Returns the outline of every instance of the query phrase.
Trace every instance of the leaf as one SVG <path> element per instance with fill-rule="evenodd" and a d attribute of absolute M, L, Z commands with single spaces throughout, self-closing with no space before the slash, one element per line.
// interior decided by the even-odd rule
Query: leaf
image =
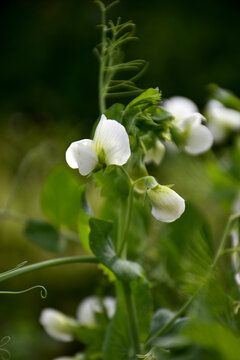
<path fill-rule="evenodd" d="M 81 206 L 81 200 L 83 192 L 85 188 L 85 185 L 80 186 L 73 175 L 65 167 L 61 166 L 54 169 L 48 176 L 43 188 L 41 202 L 43 211 L 46 217 L 56 226 L 65 225 L 70 227 L 74 226 L 77 222 L 78 217 Z"/>
<path fill-rule="evenodd" d="M 109 235 L 112 229 L 112 223 L 110 222 L 95 218 L 91 218 L 89 223 L 91 228 L 90 235 L 90 247 L 97 258 L 108 268 L 114 273 L 119 280 L 125 281 L 129 281 L 141 278 L 144 279 L 143 270 L 139 264 L 126 260 L 120 259 L 116 253 Z"/>
<path fill-rule="evenodd" d="M 210 84 L 208 87 L 210 92 L 214 98 L 221 102 L 227 107 L 232 108 L 238 111 L 240 111 L 240 98 L 237 97 L 234 93 L 229 90 L 221 88 L 218 85 L 214 84 Z"/>
<path fill-rule="evenodd" d="M 238 334 L 234 333 L 234 331 L 228 327 L 217 322 L 209 321 L 210 322 L 199 323 L 199 322 L 192 325 L 185 329 L 184 334 L 186 336 L 194 343 L 202 346 L 207 349 L 214 350 L 218 355 L 216 358 L 231 360 L 235 360 L 237 359 L 240 347 L 240 342 Z"/>
<path fill-rule="evenodd" d="M 145 343 L 146 340 L 149 334 L 150 327 L 152 316 L 152 299 L 149 284 L 140 280 L 136 280 L 131 283 L 131 288 L 135 306 L 137 319 L 138 328 L 139 332 L 140 342 Z"/>
<path fill-rule="evenodd" d="M 161 329 L 174 317 L 175 313 L 168 309 L 158 309 L 155 313 L 152 320 L 149 338 Z"/>
<path fill-rule="evenodd" d="M 123 115 L 124 105 L 119 103 L 115 103 L 109 108 L 104 113 L 108 120 L 109 119 L 110 119 L 118 121 L 120 123 L 122 123 L 122 119 Z"/>
<path fill-rule="evenodd" d="M 53 226 L 48 223 L 43 221 L 33 220 L 29 220 L 26 224 L 24 232 L 26 237 L 32 242 L 42 248 L 48 251 L 55 252 L 59 252 L 63 251 L 66 245 L 66 240 Z"/>
<path fill-rule="evenodd" d="M 118 296 L 117 298 L 118 300 L 115 314 L 108 327 L 103 348 L 103 360 L 127 360 L 130 358 L 129 354 L 129 350 L 131 347 L 129 330 L 128 326 L 124 295 L 122 290 L 120 286 L 117 287 Z"/>
<path fill-rule="evenodd" d="M 117 197 L 125 200 L 128 196 L 129 192 L 129 185 L 125 175 L 122 172 L 117 166 L 109 166 L 105 171 L 103 170 L 97 172 L 94 176 L 96 183 L 101 189 L 101 195 L 108 198 L 114 199 L 115 202 Z"/>
<path fill-rule="evenodd" d="M 162 108 L 158 106 L 150 106 L 152 107 L 146 109 L 143 113 L 138 115 L 137 117 L 136 124 L 140 129 L 145 131 L 152 130 L 156 132 L 163 133 L 168 131 L 169 129 L 169 125 L 173 118 L 173 116 L 168 112 Z"/>
<path fill-rule="evenodd" d="M 92 253 L 92 252 L 89 245 L 89 238 L 90 230 L 89 221 L 91 217 L 90 215 L 86 213 L 83 209 L 80 209 L 79 213 L 78 232 L 80 239 L 81 243 L 85 249 L 86 250 L 90 253 Z"/>
<path fill-rule="evenodd" d="M 152 105 L 154 105 L 160 102 L 161 94 L 158 88 L 154 89 L 155 88 L 149 88 L 134 99 L 127 105 L 126 110 L 127 111 L 132 108 L 136 108 L 139 110 L 143 110 L 143 109 Z"/>

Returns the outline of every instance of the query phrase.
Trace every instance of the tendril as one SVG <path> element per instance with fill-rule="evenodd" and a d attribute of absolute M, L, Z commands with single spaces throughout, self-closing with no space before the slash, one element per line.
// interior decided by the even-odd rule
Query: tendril
<path fill-rule="evenodd" d="M 45 287 L 41 285 L 37 285 L 23 290 L 17 291 L 0 291 L 0 294 L 15 295 L 16 295 L 28 292 L 37 288 L 41 289 L 40 292 L 41 297 L 44 299 L 47 297 L 47 291 Z"/>
<path fill-rule="evenodd" d="M 0 359 L 5 360 L 11 359 L 10 358 L 10 353 L 7 349 L 3 348 L 10 342 L 11 338 L 8 336 L 6 336 L 2 338 L 0 342 Z"/>

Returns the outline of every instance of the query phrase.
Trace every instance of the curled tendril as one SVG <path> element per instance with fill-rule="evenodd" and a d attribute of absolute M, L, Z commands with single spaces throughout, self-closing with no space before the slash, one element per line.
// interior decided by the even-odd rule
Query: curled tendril
<path fill-rule="evenodd" d="M 12 269 L 6 271 L 2 273 L 0 273 L 0 277 L 3 275 L 5 275 L 14 271 L 26 265 L 27 263 L 27 261 L 24 261 L 22 262 L 17 265 Z"/>
<path fill-rule="evenodd" d="M 30 288 L 18 291 L 0 291 L 0 294 L 6 294 L 15 295 L 20 294 L 31 291 L 32 290 L 37 288 L 41 289 L 40 294 L 43 299 L 45 299 L 47 296 L 47 291 L 45 287 L 41 285 L 35 285 L 37 286 L 30 287 Z"/>
<path fill-rule="evenodd" d="M 3 348 L 10 342 L 11 338 L 8 336 L 6 336 L 2 338 L 0 342 L 0 359 L 5 360 L 11 359 L 10 358 L 10 352 L 6 349 Z"/>

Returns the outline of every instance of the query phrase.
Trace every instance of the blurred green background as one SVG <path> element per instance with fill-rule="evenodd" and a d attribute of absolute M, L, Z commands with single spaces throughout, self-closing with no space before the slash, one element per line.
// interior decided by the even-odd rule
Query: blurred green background
<path fill-rule="evenodd" d="M 0 36 L 1 46 L 0 69 L 1 88 L 0 107 L 0 162 L 1 166 L 0 189 L 0 207 L 4 206 L 20 162 L 31 149 L 35 149 L 34 155 L 19 182 L 14 200 L 11 206 L 13 210 L 32 217 L 42 217 L 40 202 L 41 188 L 48 173 L 55 165 L 64 163 L 65 151 L 71 142 L 89 136 L 90 130 L 98 115 L 97 85 L 98 63 L 91 50 L 99 41 L 99 31 L 96 27 L 100 20 L 98 9 L 91 0 L 52 0 L 44 1 L 11 0 L 0 2 Z M 132 19 L 136 24 L 140 40 L 126 47 L 126 59 L 143 58 L 150 62 L 149 68 L 139 83 L 143 88 L 160 86 L 164 97 L 179 95 L 188 96 L 202 108 L 207 98 L 206 84 L 213 82 L 230 89 L 240 96 L 240 58 L 239 37 L 240 33 L 239 16 L 240 5 L 236 2 L 219 0 L 195 2 L 191 1 L 131 0 L 122 0 L 120 5 L 111 12 L 113 18 L 119 15 L 125 20 Z M 49 338 L 44 332 L 38 322 L 40 312 L 43 307 L 54 307 L 73 315 L 79 301 L 85 296 L 95 293 L 112 293 L 112 288 L 94 266 L 82 266 L 74 265 L 30 274 L 2 284 L 1 289 L 20 290 L 35 284 L 45 284 L 49 293 L 46 300 L 42 300 L 37 291 L 17 296 L 1 296 L 0 337 L 10 335 L 12 339 L 9 347 L 13 359 L 20 360 L 26 359 L 49 360 L 59 355 L 73 354 L 78 350 L 77 344 L 63 345 Z M 182 156 L 178 158 L 167 157 L 161 168 L 152 170 L 162 183 L 176 183 L 175 189 L 186 199 L 197 205 L 201 202 L 200 209 L 208 219 L 216 238 L 218 238 L 230 207 L 219 205 L 218 199 L 211 197 L 211 183 L 203 165 L 203 156 L 198 159 Z M 8 219 L 0 219 L 0 237 L 1 241 L 0 262 L 2 272 L 25 260 L 30 263 L 47 259 L 54 255 L 29 243 L 22 234 L 22 225 Z M 72 243 L 64 255 L 82 253 L 78 246 Z M 173 306 L 179 306 L 169 289 L 169 299 Z"/>

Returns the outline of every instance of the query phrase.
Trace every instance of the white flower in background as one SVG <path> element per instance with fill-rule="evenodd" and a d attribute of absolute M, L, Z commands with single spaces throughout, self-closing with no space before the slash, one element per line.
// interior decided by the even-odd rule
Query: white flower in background
<path fill-rule="evenodd" d="M 215 143 L 220 143 L 224 141 L 230 131 L 238 131 L 240 128 L 240 112 L 229 108 L 226 108 L 223 104 L 216 100 L 212 100 L 207 103 L 206 108 L 206 115 L 209 121 L 209 127 L 213 135 Z"/>
<path fill-rule="evenodd" d="M 195 103 L 189 99 L 185 97 L 179 96 L 174 96 L 164 101 L 163 105 L 166 110 L 172 114 L 177 122 L 182 120 L 193 113 L 198 112 L 198 109 Z"/>
<path fill-rule="evenodd" d="M 165 147 L 159 139 L 157 139 L 154 147 L 153 147 L 146 152 L 144 159 L 144 161 L 146 164 L 153 163 L 156 165 L 160 165 L 165 153 Z"/>
<path fill-rule="evenodd" d="M 55 339 L 61 341 L 68 342 L 73 340 L 73 331 L 76 329 L 77 325 L 77 321 L 54 309 L 49 308 L 45 308 L 42 312 L 40 316 L 40 322 L 43 327 L 48 334 L 49 335 Z"/>
<path fill-rule="evenodd" d="M 160 221 L 169 223 L 174 221 L 180 217 L 183 213 L 185 209 L 185 202 L 183 198 L 178 195 L 175 191 L 166 186 L 163 186 L 158 184 L 158 185 L 151 189 L 147 189 L 147 194 L 152 206 L 152 214 L 156 219 Z"/>
<path fill-rule="evenodd" d="M 114 316 L 116 308 L 116 299 L 112 297 L 105 297 L 101 300 L 99 297 L 95 296 L 90 296 L 86 298 L 79 304 L 77 311 L 77 316 L 78 320 L 81 325 L 91 326 L 95 326 L 96 324 L 95 313 L 98 312 L 103 312 L 103 305 L 109 318 L 111 318 Z"/>
<path fill-rule="evenodd" d="M 178 127 L 185 138 L 185 143 L 184 141 L 183 147 L 186 152 L 190 154 L 195 155 L 202 153 L 210 149 L 213 143 L 213 138 L 212 134 L 208 128 L 201 123 L 206 119 L 199 113 L 194 113 L 185 118 L 178 123 Z"/>
<path fill-rule="evenodd" d="M 81 175 L 87 175 L 93 171 L 98 164 L 113 165 L 117 165 L 121 166 L 127 162 L 131 153 L 128 135 L 123 125 L 114 120 L 107 119 L 105 115 L 102 115 L 95 132 L 93 140 L 85 139 L 78 141 L 72 143 L 66 151 L 66 160 L 69 166 L 74 169 L 78 168 Z"/>
<path fill-rule="evenodd" d="M 168 112 L 172 113 L 175 119 L 174 122 L 175 125 L 184 139 L 183 144 L 183 148 L 186 152 L 190 154 L 195 155 L 202 153 L 208 150 L 212 145 L 213 141 L 213 137 L 210 131 L 202 122 L 207 120 L 198 112 L 197 106 L 190 100 L 184 97 L 177 96 L 169 99 L 164 102 L 164 107 Z"/>

